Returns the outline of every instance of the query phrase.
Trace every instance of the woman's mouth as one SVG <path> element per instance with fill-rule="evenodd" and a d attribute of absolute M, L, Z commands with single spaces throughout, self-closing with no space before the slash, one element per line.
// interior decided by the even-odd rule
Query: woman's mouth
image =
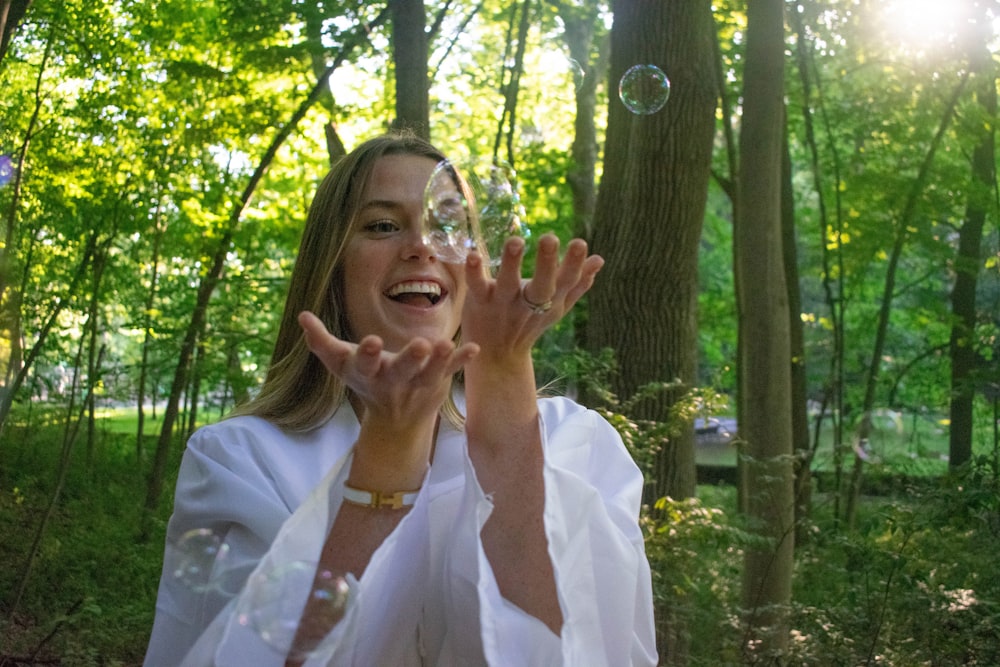
<path fill-rule="evenodd" d="M 395 284 L 387 290 L 384 295 L 398 302 L 416 306 L 428 304 L 432 306 L 437 304 L 443 296 L 441 285 L 432 281 L 406 281 Z"/>

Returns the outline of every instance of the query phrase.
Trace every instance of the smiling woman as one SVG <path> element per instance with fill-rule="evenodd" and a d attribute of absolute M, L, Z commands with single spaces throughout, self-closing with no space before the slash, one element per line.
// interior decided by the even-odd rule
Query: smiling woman
<path fill-rule="evenodd" d="M 188 439 L 168 531 L 156 617 L 145 664 L 151 667 L 227 665 L 298 667 L 302 664 L 464 667 L 468 665 L 547 667 L 562 665 L 652 666 L 657 663 L 653 622 L 651 577 L 638 518 L 644 480 L 614 427 L 597 413 L 565 397 L 537 397 L 531 348 L 590 288 L 604 262 L 580 239 L 570 240 L 561 256 L 559 239 L 546 233 L 537 242 L 533 276 L 521 279 L 525 240 L 517 237 L 505 240 L 494 278 L 485 252 L 447 258 L 423 238 L 424 189 L 443 154 L 412 135 L 389 135 L 366 141 L 336 164 L 322 182 L 310 208 L 269 373 L 257 397 Z"/>

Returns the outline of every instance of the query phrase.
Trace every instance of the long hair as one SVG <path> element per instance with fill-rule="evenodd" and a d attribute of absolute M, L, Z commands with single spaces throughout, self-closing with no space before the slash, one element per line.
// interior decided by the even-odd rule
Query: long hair
<path fill-rule="evenodd" d="M 297 317 L 304 309 L 313 312 L 336 337 L 351 341 L 344 303 L 343 261 L 345 250 L 362 203 L 362 197 L 377 161 L 383 156 L 403 154 L 429 158 L 439 163 L 446 157 L 428 142 L 412 134 L 396 133 L 367 140 L 336 163 L 320 184 L 310 207 L 297 258 L 291 277 L 283 313 L 268 372 L 258 395 L 234 410 L 231 416 L 246 414 L 260 416 L 286 430 L 299 431 L 311 430 L 329 420 L 347 397 L 348 389 L 341 380 L 329 372 L 307 347 Z M 450 397 L 442 411 L 444 417 L 460 429 L 465 420 Z"/>

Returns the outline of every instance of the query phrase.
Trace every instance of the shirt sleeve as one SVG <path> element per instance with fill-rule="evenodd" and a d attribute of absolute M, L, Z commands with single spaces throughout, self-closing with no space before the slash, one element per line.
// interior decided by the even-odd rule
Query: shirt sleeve
<path fill-rule="evenodd" d="M 567 399 L 545 399 L 540 403 L 545 461 L 545 502 L 544 519 L 564 623 L 559 639 L 540 622 L 500 598 L 480 542 L 483 642 L 488 664 L 645 666 L 657 664 L 650 569 L 645 555 L 643 535 L 638 523 L 643 478 L 614 428 L 598 414 Z M 524 641 L 525 636 L 535 638 L 534 644 Z"/>
<path fill-rule="evenodd" d="M 163 570 L 159 587 L 154 624 L 145 662 L 149 667 L 167 667 L 180 664 L 185 654 L 202 632 L 239 589 L 250 571 L 257 563 L 291 511 L 280 498 L 266 472 L 253 458 L 219 436 L 218 429 L 202 429 L 191 437 L 182 459 L 177 481 L 173 514 L 168 524 Z M 224 546 L 225 550 L 211 563 L 212 571 L 202 578 L 202 585 L 194 586 L 173 574 L 191 555 L 182 550 L 184 536 L 194 530 L 210 531 Z"/>

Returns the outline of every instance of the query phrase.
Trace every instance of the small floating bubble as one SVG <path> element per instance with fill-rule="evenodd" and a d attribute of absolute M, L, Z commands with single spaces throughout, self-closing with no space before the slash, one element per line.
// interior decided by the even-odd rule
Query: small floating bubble
<path fill-rule="evenodd" d="M 625 106 L 633 113 L 639 115 L 648 115 L 658 112 L 666 103 L 670 94 L 670 83 L 666 75 L 661 69 L 654 65 L 636 65 L 627 70 L 620 80 L 619 89 L 619 96 Z"/>

